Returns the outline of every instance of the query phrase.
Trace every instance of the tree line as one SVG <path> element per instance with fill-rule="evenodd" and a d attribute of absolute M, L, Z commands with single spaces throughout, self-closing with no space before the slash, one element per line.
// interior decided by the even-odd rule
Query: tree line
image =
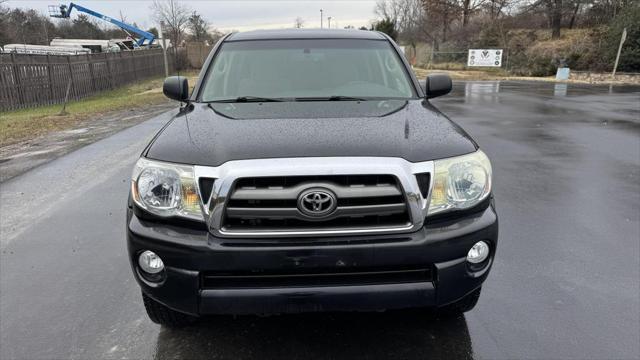
<path fill-rule="evenodd" d="M 53 19 L 34 9 L 11 8 L 4 6 L 5 0 L 0 0 L 0 46 L 13 43 L 40 45 L 48 45 L 53 38 L 88 39 L 112 39 L 125 38 L 129 36 L 124 30 L 108 23 L 80 13 L 68 19 Z M 153 21 L 158 24 L 163 23 L 165 36 L 171 43 L 180 45 L 185 42 L 194 41 L 214 43 L 223 34 L 213 29 L 211 25 L 201 14 L 178 2 L 172 1 L 155 1 L 150 5 Z M 126 23 L 130 23 L 121 11 L 119 16 L 112 16 Z M 159 32 L 157 27 L 152 27 L 145 30 L 158 36 Z M 132 22 L 132 26 L 139 27 L 136 23 Z"/>
<path fill-rule="evenodd" d="M 622 30 L 626 28 L 628 34 L 620 64 L 620 70 L 640 72 L 640 1 L 634 0 L 378 0 L 375 11 L 380 20 L 373 24 L 373 28 L 385 32 L 397 40 L 415 48 L 417 44 L 427 44 L 432 51 L 462 50 L 475 47 L 498 47 L 508 50 L 515 70 L 533 75 L 549 75 L 561 62 L 582 70 L 610 70 L 616 54 Z"/>
<path fill-rule="evenodd" d="M 447 52 L 464 51 L 469 48 L 504 48 L 510 72 L 526 75 L 551 75 L 560 64 L 579 70 L 611 71 L 623 28 L 627 30 L 627 39 L 620 58 L 619 71 L 640 72 L 640 0 L 378 0 L 374 10 L 379 19 L 373 23 L 370 29 L 380 30 L 413 49 L 415 55 L 419 46 L 426 47 L 433 54 L 442 53 L 440 60 L 447 61 Z M 35 10 L 11 9 L 3 5 L 7 0 L 0 0 L 0 46 L 10 43 L 47 44 L 54 38 L 106 39 L 128 37 L 127 33 L 114 26 L 83 14 L 74 15 L 71 19 L 53 19 Z M 157 26 L 163 25 L 163 33 L 174 46 L 193 41 L 214 43 L 222 34 L 214 29 L 207 19 L 184 3 L 176 0 L 156 1 L 150 4 L 151 17 Z M 304 28 L 304 20 L 296 17 L 293 27 Z M 146 30 L 158 36 L 158 29 L 153 27 Z M 119 14 L 121 20 L 128 22 L 125 16 Z M 177 67 L 183 62 L 176 58 Z"/>

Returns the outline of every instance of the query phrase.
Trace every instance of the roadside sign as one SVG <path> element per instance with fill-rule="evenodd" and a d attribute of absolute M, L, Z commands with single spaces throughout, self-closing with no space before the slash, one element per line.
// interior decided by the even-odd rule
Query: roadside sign
<path fill-rule="evenodd" d="M 467 66 L 484 67 L 501 67 L 503 50 L 501 49 L 469 49 L 468 58 L 468 62 Z"/>
<path fill-rule="evenodd" d="M 557 70 L 556 76 L 556 80 L 559 80 L 564 81 L 569 79 L 570 73 L 570 69 L 567 67 L 559 67 Z"/>

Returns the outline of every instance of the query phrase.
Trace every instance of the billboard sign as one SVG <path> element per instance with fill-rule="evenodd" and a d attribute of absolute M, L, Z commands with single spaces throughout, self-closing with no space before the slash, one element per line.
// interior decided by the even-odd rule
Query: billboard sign
<path fill-rule="evenodd" d="M 502 56 L 503 52 L 502 49 L 469 49 L 468 58 L 468 62 L 467 66 L 472 67 L 501 67 L 502 61 Z"/>

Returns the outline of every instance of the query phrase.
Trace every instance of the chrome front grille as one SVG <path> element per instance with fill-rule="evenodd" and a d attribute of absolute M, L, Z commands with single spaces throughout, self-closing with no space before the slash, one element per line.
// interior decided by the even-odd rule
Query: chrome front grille
<path fill-rule="evenodd" d="M 238 179 L 227 201 L 222 227 L 223 231 L 298 231 L 343 230 L 385 228 L 406 227 L 411 225 L 410 216 L 404 193 L 397 179 L 393 175 L 374 174 L 370 175 L 295 176 L 261 177 L 242 178 Z M 306 214 L 300 210 L 299 195 L 308 189 L 322 189 L 335 195 L 336 207 L 330 214 L 319 218 L 315 218 Z"/>
<path fill-rule="evenodd" d="M 236 160 L 227 162 L 217 167 L 194 165 L 195 178 L 197 178 L 207 225 L 214 236 L 247 240 L 260 238 L 273 239 L 302 239 L 306 237 L 331 237 L 347 235 L 355 236 L 367 234 L 395 234 L 412 232 L 422 228 L 427 212 L 432 184 L 433 161 L 412 163 L 400 158 L 366 157 L 301 157 L 291 158 Z M 319 188 L 334 195 L 336 201 L 335 208 L 325 216 L 311 219 L 300 214 L 297 209 L 301 191 L 307 193 L 309 188 Z"/>

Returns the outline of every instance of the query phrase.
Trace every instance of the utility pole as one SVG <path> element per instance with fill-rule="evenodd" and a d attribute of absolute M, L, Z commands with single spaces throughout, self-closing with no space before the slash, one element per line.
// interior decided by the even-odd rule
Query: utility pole
<path fill-rule="evenodd" d="M 320 27 L 322 30 L 323 26 L 323 9 L 320 9 L 320 21 L 321 19 Z"/>
<path fill-rule="evenodd" d="M 332 17 L 330 16 L 326 19 L 328 19 L 328 29 L 332 28 L 331 27 L 331 21 Z"/>
<path fill-rule="evenodd" d="M 165 25 L 164 21 L 161 21 L 160 24 L 160 34 L 159 34 L 162 40 L 162 47 L 164 63 L 165 74 L 165 78 L 169 76 L 168 61 L 167 56 L 166 41 L 164 33 L 164 25 Z"/>
<path fill-rule="evenodd" d="M 614 79 L 618 64 L 621 51 L 622 48 L 627 36 L 627 31 L 626 26 L 623 30 L 616 58 L 612 74 L 612 79 Z"/>
<path fill-rule="evenodd" d="M 44 32 L 46 40 L 46 44 L 49 45 L 50 43 L 48 39 L 48 33 L 47 24 L 48 23 L 44 22 L 43 23 Z"/>

